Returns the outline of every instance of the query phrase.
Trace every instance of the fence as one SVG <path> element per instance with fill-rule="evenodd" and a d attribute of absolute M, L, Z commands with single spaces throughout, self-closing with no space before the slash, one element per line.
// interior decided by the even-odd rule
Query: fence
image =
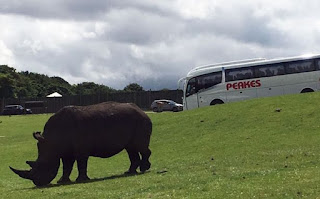
<path fill-rule="evenodd" d="M 149 110 L 152 102 L 157 99 L 169 99 L 177 102 L 182 104 L 182 98 L 183 92 L 180 90 L 167 90 L 165 91 L 151 91 L 116 93 L 89 95 L 65 96 L 58 98 L 37 98 L 15 99 L 4 99 L 0 100 L 0 113 L 1 113 L 5 105 L 16 104 L 20 104 L 24 106 L 29 106 L 35 114 L 44 113 L 55 113 L 60 109 L 65 106 L 73 105 L 82 106 L 100 103 L 100 102 L 111 101 L 127 103 L 134 103 L 144 110 Z M 33 104 L 31 108 L 29 104 Z M 35 106 L 36 103 L 40 106 Z"/>

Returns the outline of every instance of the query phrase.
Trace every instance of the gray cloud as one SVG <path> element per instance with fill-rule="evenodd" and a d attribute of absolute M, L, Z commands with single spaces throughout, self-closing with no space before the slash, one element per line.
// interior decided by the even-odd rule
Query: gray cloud
<path fill-rule="evenodd" d="M 305 53 L 319 53 L 320 29 L 320 22 L 317 8 L 320 4 L 316 1 L 300 2 L 296 0 L 281 0 L 274 2 L 263 0 L 249 0 L 244 2 L 233 0 L 224 1 L 220 0 L 213 1 L 177 0 L 171 1 L 167 0 L 154 2 L 143 0 L 125 0 L 119 1 L 85 0 L 73 1 L 69 0 L 43 1 L 30 0 L 20 1 L 6 1 L 0 0 L 0 24 L 2 28 L 0 35 L 0 64 L 8 64 L 20 70 L 25 70 L 47 74 L 51 76 L 60 76 L 73 84 L 85 81 L 92 81 L 118 89 L 123 89 L 128 83 L 136 82 L 140 84 L 146 89 L 177 88 L 177 81 L 195 66 L 210 64 L 218 62 L 257 57 L 265 57 L 269 58 L 298 55 Z"/>
<path fill-rule="evenodd" d="M 142 10 L 143 12 L 156 14 L 163 15 L 168 15 L 172 12 L 165 10 L 166 6 L 162 6 L 166 4 L 170 4 L 170 1 L 165 0 L 159 3 L 152 3 L 148 1 L 140 0 L 124 0 L 120 1 L 114 0 L 89 0 L 91 1 L 83 0 L 60 0 L 50 1 L 26 0 L 22 1 L 14 0 L 10 1 L 0 0 L 1 5 L 0 12 L 6 14 L 12 14 L 28 16 L 38 18 L 46 18 L 76 20 L 96 20 L 103 17 L 104 15 L 112 10 L 124 10 L 129 8 L 131 9 Z"/>

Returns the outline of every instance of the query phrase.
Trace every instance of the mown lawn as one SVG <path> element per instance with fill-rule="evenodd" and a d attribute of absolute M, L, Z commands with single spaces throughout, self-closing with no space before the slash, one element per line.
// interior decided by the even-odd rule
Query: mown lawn
<path fill-rule="evenodd" d="M 121 174 L 129 168 L 129 161 L 125 152 L 108 159 L 89 158 L 88 173 L 92 180 L 86 183 L 59 186 L 55 183 L 61 175 L 61 168 L 58 175 L 51 185 L 43 188 L 35 188 L 31 181 L 21 179 L 9 170 L 9 166 L 21 169 L 29 169 L 24 161 L 36 159 L 36 142 L 32 136 L 32 132 L 41 130 L 50 115 L 0 116 L 0 149 L 1 153 L 0 176 L 0 186 L 1 198 L 135 198 L 315 198 L 320 197 L 320 143 L 320 93 L 313 93 L 260 99 L 221 105 L 176 113 L 166 112 L 149 114 L 153 122 L 153 132 L 151 144 L 152 155 L 151 157 L 152 167 L 149 173 L 133 176 L 125 176 Z M 72 181 L 78 175 L 75 169 L 72 174 Z"/>

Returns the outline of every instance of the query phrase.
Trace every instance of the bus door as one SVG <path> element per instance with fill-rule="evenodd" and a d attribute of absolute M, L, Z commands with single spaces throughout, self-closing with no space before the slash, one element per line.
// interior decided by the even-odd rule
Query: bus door
<path fill-rule="evenodd" d="M 198 108 L 199 106 L 198 98 L 198 94 L 196 93 L 187 97 L 186 98 L 186 104 L 187 110 L 192 110 L 190 109 Z"/>
<path fill-rule="evenodd" d="M 188 82 L 185 94 L 185 99 L 186 107 L 188 110 L 192 109 L 200 107 L 199 106 L 198 95 L 196 87 L 196 80 L 197 79 L 193 78 L 188 81 Z"/>

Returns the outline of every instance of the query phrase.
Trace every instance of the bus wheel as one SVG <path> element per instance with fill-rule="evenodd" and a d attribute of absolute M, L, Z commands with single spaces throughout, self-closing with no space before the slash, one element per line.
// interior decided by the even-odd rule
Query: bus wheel
<path fill-rule="evenodd" d="M 305 93 L 314 92 L 314 90 L 310 88 L 306 88 L 302 90 L 301 93 Z"/>
<path fill-rule="evenodd" d="M 219 99 L 217 99 L 213 100 L 210 104 L 211 105 L 223 104 L 224 102 L 223 101 Z"/>

